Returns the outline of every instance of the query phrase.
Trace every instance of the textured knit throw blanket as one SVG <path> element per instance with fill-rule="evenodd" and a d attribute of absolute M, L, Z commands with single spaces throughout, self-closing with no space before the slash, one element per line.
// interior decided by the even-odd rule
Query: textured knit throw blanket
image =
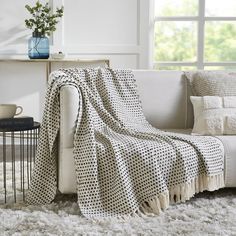
<path fill-rule="evenodd" d="M 144 117 L 137 92 L 135 78 L 131 71 L 127 70 L 98 69 L 66 69 L 52 74 L 49 82 L 34 172 L 27 198 L 28 203 L 35 204 L 42 204 L 51 202 L 55 196 L 57 188 L 57 138 L 59 130 L 60 114 L 59 93 L 62 86 L 72 84 L 77 88 L 80 99 L 80 105 L 78 109 L 78 117 L 74 137 L 74 154 L 77 182 L 78 204 L 84 216 L 89 217 L 120 216 L 140 214 L 157 214 L 168 206 L 170 202 L 179 202 L 187 200 L 196 193 L 205 190 L 212 191 L 224 186 L 223 173 L 223 150 L 222 143 L 215 138 L 184 135 L 164 132 L 152 127 Z"/>

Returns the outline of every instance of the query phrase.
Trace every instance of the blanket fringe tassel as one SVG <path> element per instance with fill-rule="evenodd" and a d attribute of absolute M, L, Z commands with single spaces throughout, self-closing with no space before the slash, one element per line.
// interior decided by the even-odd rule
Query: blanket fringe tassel
<path fill-rule="evenodd" d="M 167 191 L 162 193 L 157 196 L 152 197 L 144 201 L 140 206 L 137 214 L 154 215 L 158 215 L 160 214 L 162 210 L 166 209 L 169 205 L 170 204 L 175 203 L 184 202 L 194 196 L 194 194 L 201 192 L 205 191 L 203 190 L 213 191 L 224 187 L 224 174 L 222 173 L 217 175 L 211 176 L 201 175 L 195 178 L 189 182 L 171 187 Z"/>

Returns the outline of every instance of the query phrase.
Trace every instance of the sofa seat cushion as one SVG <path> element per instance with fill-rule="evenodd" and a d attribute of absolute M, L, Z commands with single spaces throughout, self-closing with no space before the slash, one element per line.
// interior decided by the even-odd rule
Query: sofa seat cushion
<path fill-rule="evenodd" d="M 225 183 L 226 187 L 236 187 L 236 135 L 222 135 L 220 136 L 214 136 L 217 138 L 222 142 L 224 147 L 225 153 L 225 161 L 224 159 L 225 167 Z M 190 129 L 165 129 L 165 131 L 178 133 L 187 134 L 191 134 L 192 130 Z"/>

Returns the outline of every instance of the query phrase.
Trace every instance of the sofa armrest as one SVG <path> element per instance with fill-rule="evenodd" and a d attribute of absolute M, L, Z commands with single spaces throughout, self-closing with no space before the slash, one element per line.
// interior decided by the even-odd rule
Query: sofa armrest
<path fill-rule="evenodd" d="M 74 161 L 73 156 L 73 145 L 74 133 L 77 120 L 78 113 L 79 107 L 79 94 L 77 88 L 72 85 L 66 85 L 61 87 L 60 92 L 60 124 L 59 145 L 58 168 L 58 189 L 60 192 L 65 194 L 70 193 L 76 193 L 76 178 Z"/>
<path fill-rule="evenodd" d="M 60 142 L 59 140 L 60 149 L 67 148 L 72 148 L 73 144 L 74 132 L 77 118 L 79 105 L 79 94 L 77 88 L 72 85 L 67 85 L 60 88 L 60 94 Z"/>

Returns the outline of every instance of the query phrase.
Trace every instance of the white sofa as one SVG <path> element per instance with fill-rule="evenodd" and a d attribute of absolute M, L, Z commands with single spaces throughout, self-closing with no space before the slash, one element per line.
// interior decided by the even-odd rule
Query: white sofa
<path fill-rule="evenodd" d="M 183 73 L 179 71 L 155 71 L 133 70 L 134 74 L 136 78 L 138 91 L 142 103 L 143 111 L 147 119 L 154 127 L 166 130 L 173 130 L 174 132 L 191 133 L 191 129 L 193 126 L 193 112 L 189 97 L 191 92 Z M 76 183 L 74 162 L 73 155 L 73 136 L 79 101 L 78 93 L 74 86 L 69 85 L 61 88 L 60 95 L 60 110 L 61 118 L 60 131 L 58 173 L 58 188 L 61 193 L 76 193 Z M 226 187 L 236 187 L 236 136 L 226 135 L 228 136 L 218 136 L 217 138 L 221 140 L 225 149 L 225 183 Z"/>

